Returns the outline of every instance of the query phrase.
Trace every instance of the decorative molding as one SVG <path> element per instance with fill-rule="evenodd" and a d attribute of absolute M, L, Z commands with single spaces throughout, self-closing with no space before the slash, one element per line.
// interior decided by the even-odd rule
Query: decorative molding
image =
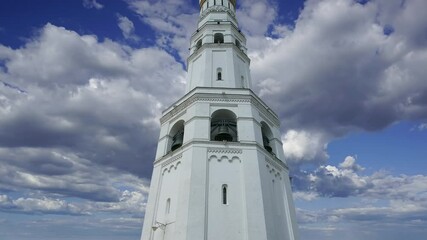
<path fill-rule="evenodd" d="M 210 106 L 213 107 L 227 107 L 234 108 L 238 107 L 238 104 L 222 103 L 211 103 Z"/>
<path fill-rule="evenodd" d="M 231 98 L 223 98 L 219 97 L 211 98 L 199 97 L 195 100 L 198 101 L 215 102 L 229 102 L 248 103 L 252 101 L 249 99 Z"/>
<path fill-rule="evenodd" d="M 260 111 L 259 114 L 262 120 L 260 120 L 265 122 L 269 125 L 270 129 L 272 125 L 274 127 L 280 128 L 280 125 L 277 125 L 277 123 L 273 123 L 269 117 L 268 119 L 267 115 L 266 117 L 264 113 Z"/>
<path fill-rule="evenodd" d="M 172 119 L 171 118 L 170 123 L 174 123 L 175 122 L 184 115 L 187 111 L 186 108 L 185 110 L 181 112 Z"/>
<path fill-rule="evenodd" d="M 280 164 L 266 156 L 265 159 L 266 162 L 277 169 L 279 171 L 284 171 L 282 170 L 287 167 L 284 166 L 280 166 L 282 165 Z M 283 162 L 282 164 L 284 165 Z"/>
<path fill-rule="evenodd" d="M 200 14 L 200 21 L 208 15 L 209 13 L 214 12 L 227 12 L 235 19 L 236 17 L 234 12 L 230 9 L 224 6 L 215 5 L 217 6 L 213 6 L 206 9 Z"/>
<path fill-rule="evenodd" d="M 166 167 L 163 169 L 162 174 L 163 176 L 167 171 L 169 174 L 172 170 L 176 170 L 177 168 L 181 163 L 181 161 L 177 161 L 175 165 L 173 164 L 169 165 L 171 166 Z"/>
<path fill-rule="evenodd" d="M 182 158 L 182 153 L 162 163 L 162 168 L 172 163 L 181 158 Z"/>
<path fill-rule="evenodd" d="M 172 110 L 163 116 L 160 120 L 161 124 L 165 123 L 185 109 L 193 103 L 198 101 L 205 102 L 224 102 L 231 103 L 229 102 L 238 103 L 249 103 L 252 101 L 248 98 L 235 98 L 237 97 L 229 98 L 224 98 L 220 96 L 223 96 L 219 93 L 217 97 L 206 97 L 196 96 L 199 94 L 195 94 L 189 98 L 173 108 Z"/>
<path fill-rule="evenodd" d="M 260 101 L 253 99 L 251 99 L 251 103 L 262 113 L 262 117 L 268 122 L 272 125 L 280 126 L 280 122 L 278 118 L 275 117 L 277 116 L 272 117 L 270 117 L 274 115 L 268 111 L 269 108 L 265 109 L 267 108 L 258 102 Z"/>
<path fill-rule="evenodd" d="M 208 148 L 207 152 L 209 153 L 224 154 L 242 154 L 242 149 L 232 148 Z"/>
<path fill-rule="evenodd" d="M 165 114 L 160 120 L 161 124 L 171 120 L 175 116 L 180 113 L 188 107 L 195 102 L 211 102 L 220 103 L 220 102 L 227 103 L 250 103 L 254 105 L 260 112 L 262 117 L 273 126 L 280 126 L 280 122 L 278 118 L 273 114 L 269 108 L 259 102 L 260 100 L 250 94 L 225 94 L 225 95 L 218 93 L 208 93 L 216 96 L 209 97 L 203 96 L 207 93 L 195 93 L 195 94 L 177 105 L 174 105 L 174 108 Z"/>
<path fill-rule="evenodd" d="M 281 168 L 277 168 L 277 166 L 275 164 L 268 161 L 266 157 L 266 160 L 268 163 L 266 166 L 268 172 L 276 178 L 280 179 L 281 180 L 282 180 L 281 171 L 283 171 L 283 169 Z M 273 165 L 273 167 L 269 167 L 271 166 L 269 164 Z"/>
<path fill-rule="evenodd" d="M 231 157 L 224 155 L 223 155 L 220 157 L 219 157 L 215 155 L 211 155 L 208 159 L 209 162 L 212 162 L 210 161 L 216 159 L 217 162 L 226 162 L 233 163 L 233 161 L 239 161 L 237 162 L 241 163 L 241 159 L 239 157 L 235 156 Z"/>
<path fill-rule="evenodd" d="M 185 109 L 190 105 L 196 100 L 195 96 L 192 96 L 178 105 L 174 105 L 174 108 L 171 110 L 160 119 L 161 124 L 163 124 L 167 121 L 168 121 L 173 117 Z"/>

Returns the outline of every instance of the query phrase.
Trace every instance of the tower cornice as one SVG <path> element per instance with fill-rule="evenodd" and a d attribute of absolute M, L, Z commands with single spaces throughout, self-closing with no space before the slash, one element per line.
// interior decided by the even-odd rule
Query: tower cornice
<path fill-rule="evenodd" d="M 163 115 L 160 121 L 162 125 L 164 123 L 183 111 L 193 103 L 199 101 L 219 102 L 236 103 L 242 103 L 244 102 L 251 103 L 263 114 L 266 119 L 274 125 L 278 126 L 280 125 L 280 121 L 277 114 L 272 110 L 250 89 L 222 88 L 198 87 L 189 92 L 167 109 L 163 111 Z M 224 95 L 227 91 L 227 95 L 225 98 Z"/>
<path fill-rule="evenodd" d="M 279 170 L 289 170 L 287 162 L 278 158 L 277 156 L 271 154 L 264 149 L 264 147 L 256 143 L 248 143 L 236 142 L 238 143 L 228 142 L 225 143 L 221 142 L 217 142 L 198 140 L 193 140 L 182 145 L 182 147 L 174 152 L 170 152 L 165 155 L 160 157 L 153 162 L 153 165 L 161 164 L 162 168 L 182 158 L 184 152 L 190 148 L 196 146 L 194 145 L 207 147 L 207 154 L 215 154 L 222 155 L 227 154 L 236 155 L 240 155 L 246 150 L 251 150 L 255 149 L 261 152 L 263 152 L 265 161 L 269 163 Z"/>
<path fill-rule="evenodd" d="M 200 4 L 200 8 L 202 8 L 203 4 L 208 0 L 200 0 L 199 4 L 200 2 L 199 6 Z M 236 6 L 236 0 L 229 0 L 232 5 L 233 3 L 233 6 Z"/>
<path fill-rule="evenodd" d="M 199 21 L 202 21 L 209 13 L 214 12 L 227 12 L 230 16 L 236 20 L 236 16 L 234 12 L 226 7 L 225 6 L 221 6 L 217 5 L 218 6 L 214 6 L 207 9 L 201 13 Z"/>

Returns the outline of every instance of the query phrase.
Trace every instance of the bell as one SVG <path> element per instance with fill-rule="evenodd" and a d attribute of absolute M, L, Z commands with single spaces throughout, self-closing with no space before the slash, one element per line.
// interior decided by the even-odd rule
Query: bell
<path fill-rule="evenodd" d="M 227 126 L 221 125 L 218 130 L 218 134 L 215 136 L 215 140 L 218 141 L 232 141 L 233 139 L 232 135 L 229 132 L 229 130 Z"/>
<path fill-rule="evenodd" d="M 263 143 L 264 147 L 267 151 L 271 153 L 272 151 L 272 149 L 269 143 L 269 141 L 267 137 L 263 137 Z"/>
<path fill-rule="evenodd" d="M 182 146 L 183 142 L 183 132 L 179 132 L 173 137 L 172 142 L 171 151 L 173 151 L 177 149 Z"/>

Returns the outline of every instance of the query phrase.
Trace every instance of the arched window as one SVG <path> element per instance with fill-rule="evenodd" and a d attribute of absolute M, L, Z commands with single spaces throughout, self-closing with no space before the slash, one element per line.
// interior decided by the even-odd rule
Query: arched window
<path fill-rule="evenodd" d="M 216 0 L 214 0 L 214 5 L 216 5 Z"/>
<path fill-rule="evenodd" d="M 221 0 L 221 5 L 224 6 L 224 0 Z"/>
<path fill-rule="evenodd" d="M 244 76 L 241 76 L 241 82 L 242 88 L 246 88 L 246 84 L 245 81 Z"/>
<path fill-rule="evenodd" d="M 214 43 L 224 43 L 224 35 L 221 33 L 215 33 L 214 36 Z"/>
<path fill-rule="evenodd" d="M 182 146 L 183 142 L 184 134 L 184 121 L 182 120 L 178 122 L 172 127 L 172 128 L 169 134 L 170 141 L 169 147 L 169 151 L 174 151 Z"/>
<path fill-rule="evenodd" d="M 237 39 L 235 40 L 235 44 L 240 50 L 241 45 L 240 41 Z"/>
<path fill-rule="evenodd" d="M 201 39 L 197 41 L 196 46 L 196 50 L 200 49 L 202 46 L 202 39 Z"/>
<path fill-rule="evenodd" d="M 228 188 L 226 184 L 222 185 L 222 204 L 227 205 L 228 203 L 227 188 Z"/>
<path fill-rule="evenodd" d="M 223 80 L 222 77 L 222 68 L 217 68 L 217 80 Z"/>
<path fill-rule="evenodd" d="M 263 143 L 264 148 L 269 152 L 269 153 L 274 154 L 274 145 L 270 142 L 272 141 L 274 137 L 270 128 L 265 122 L 261 122 L 261 127 Z"/>
<path fill-rule="evenodd" d="M 223 109 L 214 112 L 211 117 L 211 141 L 225 141 L 236 142 L 238 138 L 237 131 L 237 124 L 236 120 L 237 118 L 235 114 L 231 111 Z"/>

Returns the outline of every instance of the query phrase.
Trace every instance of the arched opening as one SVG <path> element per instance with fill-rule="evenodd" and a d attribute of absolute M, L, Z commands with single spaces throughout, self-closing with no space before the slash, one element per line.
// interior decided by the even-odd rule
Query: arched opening
<path fill-rule="evenodd" d="M 264 148 L 269 152 L 269 153 L 274 154 L 274 147 L 272 143 L 271 145 L 272 138 L 273 140 L 273 135 L 271 130 L 269 126 L 264 122 L 261 122 L 261 127 L 263 143 Z"/>
<path fill-rule="evenodd" d="M 222 185 L 222 204 L 227 205 L 228 203 L 227 188 L 228 188 L 226 184 Z"/>
<path fill-rule="evenodd" d="M 217 80 L 223 80 L 222 77 L 222 68 L 217 68 Z"/>
<path fill-rule="evenodd" d="M 182 146 L 183 142 L 184 134 L 184 121 L 182 120 L 175 123 L 175 124 L 172 128 L 169 134 L 170 140 L 169 149 L 170 151 L 174 151 Z"/>
<path fill-rule="evenodd" d="M 221 33 L 215 33 L 214 36 L 214 43 L 224 43 L 224 35 Z"/>
<path fill-rule="evenodd" d="M 200 49 L 202 46 L 202 39 L 201 39 L 197 41 L 196 46 L 196 50 Z"/>
<path fill-rule="evenodd" d="M 240 50 L 241 45 L 240 41 L 237 39 L 235 40 L 235 44 Z"/>
<path fill-rule="evenodd" d="M 237 142 L 237 126 L 236 115 L 231 111 L 222 109 L 214 112 L 211 117 L 211 141 L 222 141 Z"/>
<path fill-rule="evenodd" d="M 244 76 L 241 76 L 241 82 L 242 88 L 246 88 L 246 86 Z"/>

